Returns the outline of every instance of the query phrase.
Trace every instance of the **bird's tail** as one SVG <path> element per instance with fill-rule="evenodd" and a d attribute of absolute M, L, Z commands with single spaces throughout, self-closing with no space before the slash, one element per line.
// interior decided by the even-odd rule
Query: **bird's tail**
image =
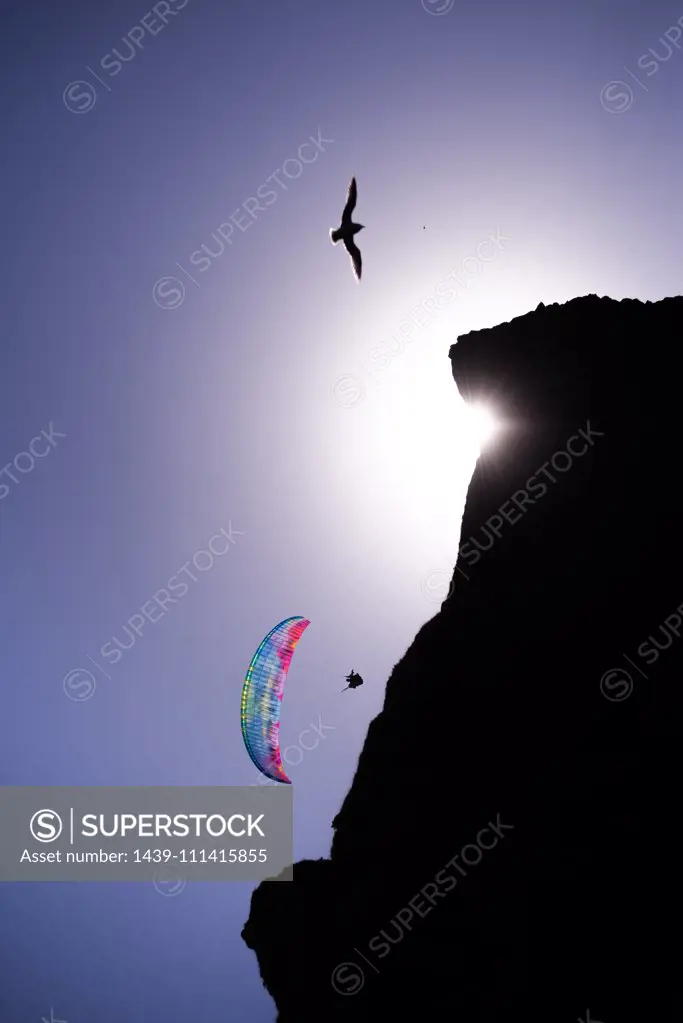
<path fill-rule="evenodd" d="M 342 236 L 342 232 L 340 230 L 336 230 L 330 229 L 330 235 L 331 241 L 335 244 L 340 240 Z"/>

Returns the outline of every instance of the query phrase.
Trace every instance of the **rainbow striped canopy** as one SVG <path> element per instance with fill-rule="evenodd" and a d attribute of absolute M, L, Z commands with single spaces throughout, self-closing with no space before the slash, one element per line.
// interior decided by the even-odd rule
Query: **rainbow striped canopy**
<path fill-rule="evenodd" d="M 310 622 L 301 616 L 293 616 L 282 621 L 267 634 L 260 644 L 250 663 L 242 690 L 241 703 L 241 726 L 244 743 L 251 760 L 265 776 L 275 781 L 291 784 L 282 764 L 279 741 L 280 715 L 284 684 L 296 644 Z"/>

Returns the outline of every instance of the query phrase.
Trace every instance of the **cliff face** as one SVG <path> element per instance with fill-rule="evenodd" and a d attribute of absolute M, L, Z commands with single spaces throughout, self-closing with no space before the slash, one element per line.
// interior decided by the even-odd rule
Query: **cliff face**
<path fill-rule="evenodd" d="M 677 367 L 683 297 L 645 304 L 590 296 L 537 310 L 506 324 L 461 336 L 449 353 L 460 394 L 492 404 L 506 425 L 490 451 L 480 458 L 469 489 L 451 592 L 437 615 L 422 628 L 388 680 L 383 711 L 370 725 L 353 783 L 335 820 L 331 859 L 295 864 L 293 884 L 263 883 L 255 893 L 243 937 L 258 956 L 263 980 L 277 1005 L 281 1022 L 409 1017 L 491 1023 L 542 1015 L 547 1019 L 616 1022 L 680 1018 L 683 990 L 673 930 L 682 906 L 674 832 L 681 774 L 683 587 L 680 516 L 677 495 L 680 400 Z"/>

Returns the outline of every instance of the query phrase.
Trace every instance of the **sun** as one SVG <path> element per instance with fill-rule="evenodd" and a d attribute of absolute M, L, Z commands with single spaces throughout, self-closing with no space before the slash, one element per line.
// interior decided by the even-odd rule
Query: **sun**
<path fill-rule="evenodd" d="M 492 410 L 485 405 L 479 404 L 467 405 L 466 412 L 466 417 L 468 428 L 473 444 L 480 450 L 489 445 L 500 428 L 500 424 Z"/>

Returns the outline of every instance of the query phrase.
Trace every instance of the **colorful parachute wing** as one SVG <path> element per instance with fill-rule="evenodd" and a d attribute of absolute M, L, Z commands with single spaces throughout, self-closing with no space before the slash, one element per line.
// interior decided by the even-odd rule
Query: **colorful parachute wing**
<path fill-rule="evenodd" d="M 297 642 L 310 622 L 301 616 L 294 616 L 282 621 L 270 631 L 262 641 L 252 659 L 246 675 L 241 698 L 241 726 L 244 743 L 251 760 L 266 777 L 287 784 L 291 784 L 282 764 L 279 741 L 280 715 L 284 684 Z"/>

